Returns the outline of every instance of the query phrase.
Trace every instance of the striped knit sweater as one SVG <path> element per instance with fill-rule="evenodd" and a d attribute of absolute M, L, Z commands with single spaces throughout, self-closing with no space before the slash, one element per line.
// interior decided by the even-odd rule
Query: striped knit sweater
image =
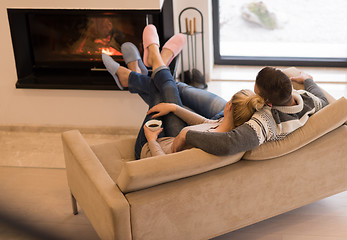
<path fill-rule="evenodd" d="M 270 107 L 266 106 L 255 113 L 249 121 L 229 132 L 220 133 L 212 132 L 206 132 L 188 131 L 186 137 L 186 142 L 193 146 L 201 149 L 212 154 L 219 155 L 235 154 L 236 153 L 250 150 L 268 141 L 278 140 L 282 139 L 290 133 L 304 125 L 310 116 L 321 109 L 329 103 L 324 94 L 311 78 L 304 81 L 305 90 L 293 91 L 293 96 L 297 104 L 293 106 L 276 106 Z"/>

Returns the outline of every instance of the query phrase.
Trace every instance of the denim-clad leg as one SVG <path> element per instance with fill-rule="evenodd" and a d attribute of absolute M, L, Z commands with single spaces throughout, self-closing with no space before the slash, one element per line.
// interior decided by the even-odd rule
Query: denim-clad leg
<path fill-rule="evenodd" d="M 197 88 L 188 85 L 184 83 L 178 82 L 177 86 L 183 105 L 191 109 L 195 112 L 207 118 L 212 119 L 218 119 L 224 116 L 223 111 L 227 101 L 217 95 L 202 89 Z"/>
<path fill-rule="evenodd" d="M 138 134 L 137 137 L 135 145 L 135 155 L 136 159 L 140 159 L 141 151 L 143 146 L 147 143 L 147 139 L 146 139 L 143 127 L 145 123 L 151 119 L 154 114 L 155 113 L 148 115 L 147 114 L 142 124 Z M 149 96 L 148 101 L 149 108 L 158 104 L 162 102 L 159 91 L 158 90 L 151 80 L 149 82 L 148 88 L 147 88 L 149 91 L 147 95 Z M 165 133 L 163 130 L 158 136 L 158 138 L 163 137 L 165 137 Z M 161 118 L 157 118 L 163 121 L 165 121 L 163 117 L 159 117 Z"/>
<path fill-rule="evenodd" d="M 136 93 L 148 104 L 146 105 L 150 105 L 150 101 L 149 97 L 150 91 L 150 80 L 151 80 L 149 76 L 145 75 L 135 72 L 132 71 L 129 76 L 128 81 L 128 88 L 129 92 L 134 93 Z"/>
<path fill-rule="evenodd" d="M 180 106 L 183 106 L 177 87 L 176 83 L 168 68 L 166 67 L 156 72 L 153 79 L 152 79 L 155 85 L 159 90 L 162 101 L 168 103 L 174 103 Z M 164 127 L 165 135 L 169 137 L 176 137 L 180 132 L 183 128 L 187 126 L 187 124 L 173 113 L 170 113 L 166 115 L 165 114 L 163 123 Z"/>
<path fill-rule="evenodd" d="M 175 82 L 169 70 L 165 68 L 157 72 L 154 76 L 154 78 L 149 81 L 149 85 L 147 89 L 149 89 L 148 99 L 149 107 L 150 108 L 156 105 L 161 102 L 175 103 L 176 104 L 182 106 L 177 87 Z M 173 113 L 168 114 L 160 118 L 163 122 L 163 126 L 164 130 L 159 134 L 158 138 L 167 136 L 168 137 L 175 137 L 187 124 Z M 146 116 L 143 122 L 139 132 L 137 138 L 135 146 L 135 155 L 136 159 L 139 159 L 143 145 L 147 142 L 144 132 L 143 126 L 147 121 L 151 119 L 153 114 Z"/>
<path fill-rule="evenodd" d="M 227 101 L 217 95 L 202 89 L 199 89 L 181 82 L 176 82 L 180 97 L 183 105 L 191 109 L 195 112 L 207 118 L 212 119 L 218 119 L 224 116 L 223 111 L 225 105 Z M 140 74 L 135 72 L 131 72 L 129 76 L 128 84 L 130 93 L 138 93 L 143 100 L 149 105 L 149 88 L 150 78 L 149 76 Z"/>
<path fill-rule="evenodd" d="M 223 110 L 227 101 L 220 97 L 210 92 L 190 86 L 184 83 L 175 82 L 169 70 L 167 69 L 162 69 L 156 73 L 152 81 L 148 76 L 133 72 L 131 72 L 129 76 L 129 84 L 128 88 L 131 93 L 138 93 L 144 101 L 148 104 L 150 108 L 161 102 L 165 102 L 174 103 L 181 106 L 186 106 L 204 117 L 214 119 L 218 119 L 223 116 Z M 185 127 L 186 123 L 172 113 L 162 117 L 164 130 L 158 137 L 172 136 L 173 137 L 177 136 L 181 129 Z M 143 126 L 149 119 L 150 121 L 152 115 L 145 116 L 145 118 L 139 132 L 135 146 L 135 153 L 136 159 L 140 159 L 140 154 L 143 146 L 147 141 L 144 133 Z"/>
<path fill-rule="evenodd" d="M 150 77 L 135 72 L 131 72 L 129 76 L 128 83 L 128 88 L 131 93 L 138 93 L 145 102 L 151 107 L 152 107 L 161 102 L 174 103 L 178 105 L 183 106 L 177 88 L 176 83 L 173 78 L 169 70 L 165 66 L 165 68 L 161 70 L 156 73 L 153 80 L 155 81 L 156 85 L 159 90 L 161 98 L 160 100 L 158 96 L 158 91 L 152 86 Z M 186 124 L 182 120 L 172 113 L 169 113 L 165 120 L 164 128 L 166 136 L 177 136 L 180 131 Z M 153 101 L 153 98 L 156 98 L 156 101 Z M 150 85 L 152 88 L 150 90 Z"/>

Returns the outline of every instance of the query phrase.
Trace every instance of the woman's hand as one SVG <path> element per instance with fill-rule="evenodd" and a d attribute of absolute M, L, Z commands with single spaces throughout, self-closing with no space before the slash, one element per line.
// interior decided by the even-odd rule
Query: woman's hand
<path fill-rule="evenodd" d="M 211 131 L 220 132 L 228 132 L 235 128 L 234 121 L 233 113 L 233 109 L 232 100 L 231 100 L 227 102 L 224 108 L 224 117 L 222 121 L 218 127 Z"/>
<path fill-rule="evenodd" d="M 153 115 L 152 118 L 156 118 L 167 114 L 171 112 L 175 112 L 177 107 L 177 105 L 172 103 L 160 103 L 156 105 L 155 106 L 148 110 L 147 115 L 152 113 L 154 112 L 158 112 L 158 113 Z"/>
<path fill-rule="evenodd" d="M 144 130 L 145 136 L 148 142 L 154 140 L 156 141 L 158 137 L 158 135 L 162 132 L 163 128 L 161 128 L 155 131 L 150 130 L 146 125 L 143 126 Z"/>
<path fill-rule="evenodd" d="M 231 100 L 227 102 L 224 108 L 224 119 L 228 119 L 228 120 L 233 122 L 233 109 L 232 100 Z"/>

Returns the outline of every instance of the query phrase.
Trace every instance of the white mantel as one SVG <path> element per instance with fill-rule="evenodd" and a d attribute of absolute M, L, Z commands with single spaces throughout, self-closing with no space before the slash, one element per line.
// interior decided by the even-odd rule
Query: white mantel
<path fill-rule="evenodd" d="M 7 15 L 7 8 L 83 9 L 160 9 L 164 0 L 106 0 L 102 1 L 88 0 L 0 0 L 0 51 L 1 55 L 0 60 L 0 126 L 17 125 L 69 126 L 96 127 L 119 127 L 124 128 L 128 127 L 132 128 L 140 126 L 147 110 L 146 104 L 142 101 L 140 97 L 127 91 L 63 90 L 29 89 L 15 89 L 17 78 L 14 57 Z M 178 32 L 177 21 L 177 16 L 182 9 L 189 6 L 194 6 L 202 10 L 206 17 L 206 45 L 208 66 L 211 66 L 210 51 L 208 40 L 212 36 L 208 33 L 210 29 L 209 19 L 211 0 L 174 0 L 174 16 L 175 32 Z"/>
<path fill-rule="evenodd" d="M 134 9 L 138 10 L 149 9 L 157 10 L 161 9 L 164 0 L 124 0 L 126 1 L 118 0 L 93 1 L 83 0 L 14 0 L 2 0 L 1 3 L 5 2 L 8 8 L 18 8 L 41 9 L 120 9 L 118 10 Z"/>

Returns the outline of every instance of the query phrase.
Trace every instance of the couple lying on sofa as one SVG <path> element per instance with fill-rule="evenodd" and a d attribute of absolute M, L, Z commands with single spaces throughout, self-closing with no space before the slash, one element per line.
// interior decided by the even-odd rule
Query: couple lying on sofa
<path fill-rule="evenodd" d="M 263 68 L 257 75 L 254 90 L 242 90 L 236 93 L 229 102 L 210 92 L 192 87 L 182 83 L 176 83 L 167 66 L 185 45 L 185 37 L 182 33 L 174 35 L 163 47 L 160 53 L 159 48 L 159 39 L 154 25 L 147 25 L 143 32 L 144 57 L 142 62 L 138 49 L 132 44 L 128 42 L 123 44 L 121 48 L 123 56 L 128 68 L 122 67 L 109 56 L 103 53 L 102 59 L 107 69 L 113 77 L 120 89 L 127 87 L 131 93 L 137 93 L 150 106 L 137 138 L 135 148 L 135 159 L 176 152 L 191 147 L 196 147 L 214 155 L 226 155 L 250 150 L 267 141 L 278 140 L 304 125 L 310 116 L 328 104 L 325 95 L 313 81 L 311 76 L 303 72 L 299 76 L 289 79 L 281 70 L 270 67 Z M 146 127 L 144 123 L 153 118 L 162 118 L 164 128 L 153 132 Z M 292 89 L 291 80 L 304 84 L 305 90 L 296 91 Z M 148 77 L 148 72 L 146 66 L 153 69 L 152 77 Z M 182 106 L 190 107 L 194 112 L 188 110 Z"/>

